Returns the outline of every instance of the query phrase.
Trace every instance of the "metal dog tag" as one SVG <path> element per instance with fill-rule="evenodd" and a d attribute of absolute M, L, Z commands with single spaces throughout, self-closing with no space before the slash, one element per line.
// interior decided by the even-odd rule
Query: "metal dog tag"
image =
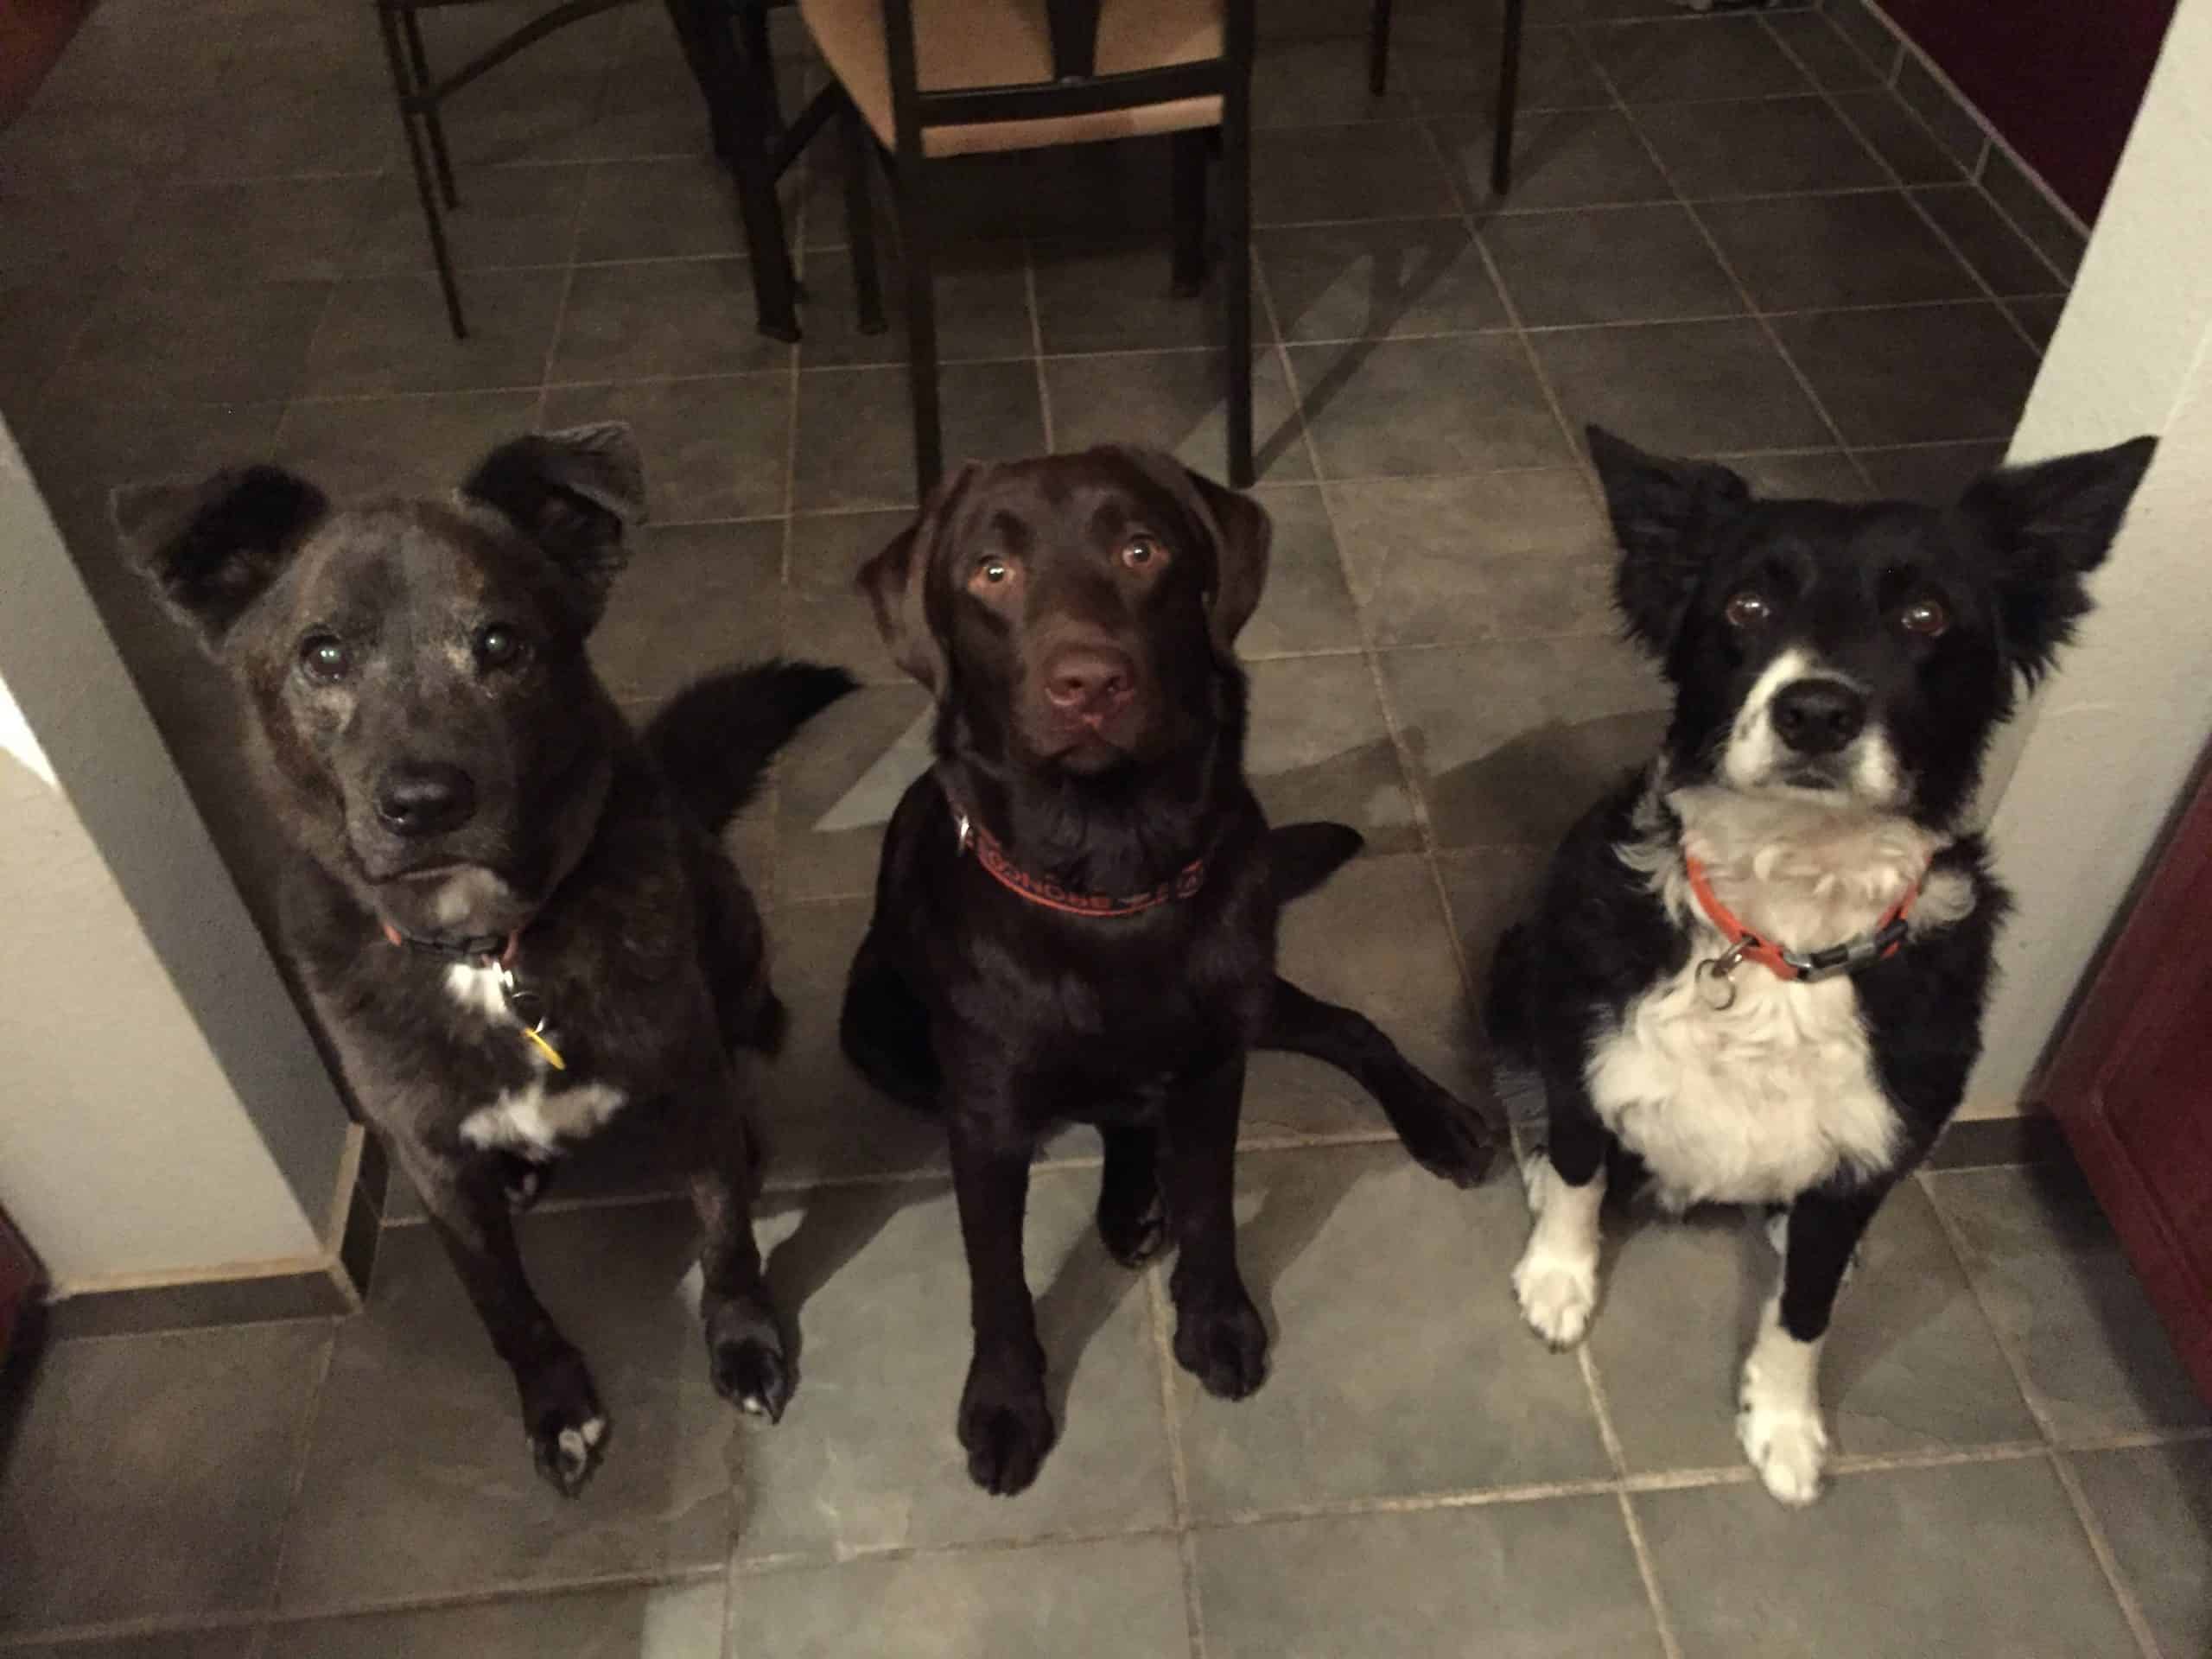
<path fill-rule="evenodd" d="M 1725 1012 L 1732 1007 L 1738 995 L 1732 976 L 1749 950 L 1752 942 L 1746 938 L 1738 941 L 1719 957 L 1700 961 L 1695 972 L 1696 985 L 1701 1001 L 1713 1012 Z"/>

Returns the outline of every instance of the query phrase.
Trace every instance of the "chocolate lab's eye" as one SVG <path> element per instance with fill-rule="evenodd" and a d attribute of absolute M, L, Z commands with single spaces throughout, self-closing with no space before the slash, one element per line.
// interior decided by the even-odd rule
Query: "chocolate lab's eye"
<path fill-rule="evenodd" d="M 1012 560 L 1003 556 L 993 555 L 982 557 L 976 565 L 969 581 L 970 592 L 1007 591 L 1018 574 L 1018 568 Z"/>
<path fill-rule="evenodd" d="M 494 623 L 480 629 L 473 639 L 473 647 L 478 664 L 485 669 L 496 669 L 513 666 L 522 659 L 524 649 L 521 637 L 516 630 L 505 625 Z"/>
<path fill-rule="evenodd" d="M 1141 535 L 1130 538 L 1121 551 L 1121 561 L 1127 568 L 1141 570 L 1154 568 L 1166 563 L 1166 554 L 1158 543 L 1149 537 Z"/>
<path fill-rule="evenodd" d="M 345 643 L 334 635 L 325 632 L 309 635 L 301 645 L 299 660 L 302 671 L 310 680 L 327 684 L 337 683 L 346 677 L 352 666 L 351 654 Z"/>
<path fill-rule="evenodd" d="M 1898 620 L 1901 626 L 1908 632 L 1929 639 L 1939 637 L 1948 629 L 1950 620 L 1947 609 L 1939 601 L 1932 598 L 1923 598 L 1908 604 L 1899 614 Z"/>
<path fill-rule="evenodd" d="M 1771 619 L 1771 607 L 1764 596 L 1754 591 L 1745 590 L 1730 598 L 1724 613 L 1730 626 L 1739 631 L 1755 630 Z"/>

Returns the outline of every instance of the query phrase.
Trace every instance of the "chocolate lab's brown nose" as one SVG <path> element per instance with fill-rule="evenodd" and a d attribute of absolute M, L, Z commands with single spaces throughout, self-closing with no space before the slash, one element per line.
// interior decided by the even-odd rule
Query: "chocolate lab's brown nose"
<path fill-rule="evenodd" d="M 1046 696 L 1057 712 L 1071 719 L 1101 719 L 1116 712 L 1128 702 L 1135 689 L 1135 665 L 1126 654 L 1107 647 L 1072 646 L 1061 650 L 1047 663 L 1045 677 Z"/>

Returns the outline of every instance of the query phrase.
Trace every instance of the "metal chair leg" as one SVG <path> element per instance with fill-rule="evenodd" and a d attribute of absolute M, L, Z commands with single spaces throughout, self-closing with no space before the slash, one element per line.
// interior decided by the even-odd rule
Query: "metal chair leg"
<path fill-rule="evenodd" d="M 766 60 L 746 53 L 732 33 L 701 0 L 667 0 L 668 9 L 709 105 L 728 124 L 716 126 L 717 147 L 733 174 L 754 287 L 758 329 L 766 336 L 792 343 L 801 337 L 795 308 L 798 292 L 776 188 L 776 174 L 759 85 L 773 73 Z"/>
<path fill-rule="evenodd" d="M 1230 480 L 1233 487 L 1248 488 L 1255 480 L 1253 421 L 1250 268 L 1250 144 L 1249 88 L 1238 88 L 1224 100 L 1221 194 L 1228 346 L 1227 445 Z"/>
<path fill-rule="evenodd" d="M 870 158 L 874 139 L 857 107 L 848 99 L 842 100 L 837 119 L 845 172 L 844 188 L 849 253 L 854 281 L 858 328 L 865 335 L 881 334 L 888 329 L 882 301 L 880 270 L 875 234 Z"/>
<path fill-rule="evenodd" d="M 378 17 L 404 130 L 436 270 L 454 337 L 466 340 L 467 334 L 449 250 L 442 221 L 438 195 L 416 123 L 416 101 L 404 54 L 399 22 L 391 7 L 379 5 Z"/>
<path fill-rule="evenodd" d="M 1177 133 L 1172 141 L 1173 210 L 1174 233 L 1173 291 L 1177 297 L 1194 297 L 1202 290 L 1205 271 L 1205 178 L 1208 154 L 1208 130 L 1198 129 Z"/>
<path fill-rule="evenodd" d="M 444 204 L 449 209 L 458 207 L 457 193 L 438 106 L 428 98 L 434 86 L 416 10 L 410 5 L 401 11 L 406 47 L 421 113 Z"/>
<path fill-rule="evenodd" d="M 737 17 L 746 54 L 758 67 L 758 90 L 766 119 L 766 128 L 772 132 L 780 132 L 785 126 L 776 79 L 766 0 L 739 0 Z"/>
<path fill-rule="evenodd" d="M 1369 45 L 1369 84 L 1371 95 L 1378 99 L 1385 95 L 1387 87 L 1391 12 L 1391 0 L 1372 0 Z"/>
<path fill-rule="evenodd" d="M 931 237 L 925 184 L 918 175 L 925 168 L 908 168 L 894 181 L 899 208 L 908 334 L 909 368 L 918 499 L 926 498 L 940 480 L 944 471 Z"/>
<path fill-rule="evenodd" d="M 1491 176 L 1492 192 L 1501 198 L 1510 189 L 1511 172 L 1525 0 L 1506 0 L 1503 26 Z"/>

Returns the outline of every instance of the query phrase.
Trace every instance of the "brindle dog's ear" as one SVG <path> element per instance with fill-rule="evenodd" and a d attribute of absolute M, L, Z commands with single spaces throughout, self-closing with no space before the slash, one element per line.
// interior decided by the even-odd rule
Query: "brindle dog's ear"
<path fill-rule="evenodd" d="M 1741 476 L 1718 464 L 1662 459 L 1649 454 L 1593 424 L 1586 429 L 1589 449 L 1604 489 L 1621 556 L 1615 575 L 1615 600 L 1630 636 L 1661 658 L 1669 655 L 1702 574 L 1707 531 L 1749 503 L 1751 490 Z"/>
<path fill-rule="evenodd" d="M 1256 502 L 1185 467 L 1172 455 L 1149 449 L 1126 447 L 1118 452 L 1171 492 L 1212 540 L 1216 558 L 1216 579 L 1206 597 L 1210 632 L 1217 652 L 1225 658 L 1232 657 L 1234 642 L 1260 603 L 1268 570 L 1272 535 L 1272 518 Z"/>
<path fill-rule="evenodd" d="M 224 470 L 199 484 L 147 483 L 123 486 L 111 498 L 111 515 L 122 537 L 127 560 L 149 581 L 167 609 L 195 631 L 205 650 L 218 656 L 232 627 L 264 593 L 308 531 L 328 512 L 328 501 L 316 487 L 279 467 L 257 466 Z"/>
<path fill-rule="evenodd" d="M 629 428 L 611 423 L 518 437 L 494 449 L 480 462 L 461 487 L 462 494 L 496 509 L 538 544 L 574 582 L 581 593 L 587 625 L 596 621 L 613 579 L 626 561 L 624 530 L 644 520 L 646 505 L 642 463 Z"/>
<path fill-rule="evenodd" d="M 881 639 L 895 663 L 937 696 L 944 693 L 948 667 L 945 650 L 928 614 L 926 595 L 930 571 L 939 555 L 939 546 L 955 503 L 984 467 L 972 460 L 936 486 L 922 505 L 916 520 L 861 566 L 857 584 L 869 600 Z"/>

